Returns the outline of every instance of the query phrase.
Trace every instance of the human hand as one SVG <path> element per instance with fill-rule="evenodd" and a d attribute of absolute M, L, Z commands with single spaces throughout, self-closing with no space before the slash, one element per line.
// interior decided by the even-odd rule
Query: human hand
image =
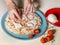
<path fill-rule="evenodd" d="M 13 5 L 14 6 L 8 6 L 9 8 L 8 7 L 9 12 L 8 10 L 9 17 L 11 20 L 17 22 L 15 21 L 19 21 L 23 26 L 26 26 L 26 24 L 23 20 L 22 22 L 22 10 L 18 9 L 18 7 Z"/>
<path fill-rule="evenodd" d="M 27 15 L 27 14 L 35 12 L 36 9 L 35 8 L 31 1 L 32 0 L 24 0 L 24 14 Z"/>

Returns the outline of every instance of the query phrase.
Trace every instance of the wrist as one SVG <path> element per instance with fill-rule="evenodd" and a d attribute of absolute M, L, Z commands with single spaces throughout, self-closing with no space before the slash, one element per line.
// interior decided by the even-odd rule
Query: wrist
<path fill-rule="evenodd" d="M 5 1 L 8 6 L 10 4 L 14 1 L 10 0 L 3 0 Z"/>
<path fill-rule="evenodd" d="M 32 1 L 30 0 L 24 0 L 30 2 Z"/>
<path fill-rule="evenodd" d="M 10 10 L 14 8 L 15 8 L 16 4 L 11 0 L 4 0 L 6 3 L 8 7 L 8 10 Z"/>
<path fill-rule="evenodd" d="M 15 8 L 15 5 L 13 4 L 9 4 L 8 6 L 8 10 L 11 10 Z"/>

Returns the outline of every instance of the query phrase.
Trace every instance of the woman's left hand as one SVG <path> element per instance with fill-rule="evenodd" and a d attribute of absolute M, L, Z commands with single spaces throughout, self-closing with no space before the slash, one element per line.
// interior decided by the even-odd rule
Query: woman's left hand
<path fill-rule="evenodd" d="M 36 9 L 35 8 L 31 1 L 32 0 L 24 0 L 24 14 L 27 15 L 27 14 L 35 12 Z"/>

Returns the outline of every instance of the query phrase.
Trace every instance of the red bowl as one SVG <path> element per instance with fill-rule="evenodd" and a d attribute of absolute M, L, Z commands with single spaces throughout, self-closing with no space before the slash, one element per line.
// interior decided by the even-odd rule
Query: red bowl
<path fill-rule="evenodd" d="M 45 14 L 45 16 L 48 22 L 52 24 L 60 27 L 60 8 L 54 8 L 47 10 L 47 12 Z M 50 14 L 55 14 L 56 18 L 57 16 L 58 22 L 54 23 L 50 22 L 47 18 Z"/>

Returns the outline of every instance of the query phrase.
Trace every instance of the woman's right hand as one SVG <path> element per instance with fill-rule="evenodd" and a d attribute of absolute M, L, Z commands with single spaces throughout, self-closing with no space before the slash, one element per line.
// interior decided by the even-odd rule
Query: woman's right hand
<path fill-rule="evenodd" d="M 15 19 L 21 20 L 22 12 L 20 9 L 19 10 L 15 3 L 11 4 L 9 4 L 8 7 L 8 11 L 9 17 L 10 19 L 15 21 Z"/>
<path fill-rule="evenodd" d="M 30 13 L 36 12 L 34 11 L 36 10 L 34 5 L 31 0 L 24 0 L 24 14 L 27 15 Z"/>
<path fill-rule="evenodd" d="M 9 17 L 10 19 L 15 21 L 15 20 L 19 19 L 17 20 L 21 20 L 21 15 L 22 15 L 20 10 L 15 8 L 12 9 L 8 11 Z"/>
<path fill-rule="evenodd" d="M 19 19 L 17 20 L 21 20 L 21 11 L 20 11 L 14 1 L 13 3 L 13 0 L 3 0 L 6 2 L 8 9 L 9 18 L 12 20 Z"/>
<path fill-rule="evenodd" d="M 17 8 L 13 8 L 13 9 L 8 11 L 9 17 L 11 20 L 16 22 L 17 21 L 18 21 L 22 24 L 20 25 L 26 26 L 26 24 L 22 19 L 22 10 L 21 10 Z"/>
<path fill-rule="evenodd" d="M 18 8 L 15 4 L 13 5 L 10 4 L 8 7 L 8 11 L 9 17 L 11 20 L 15 21 L 15 22 L 19 20 L 20 23 L 24 26 L 26 26 L 26 24 L 22 19 L 22 10 L 18 9 Z"/>

